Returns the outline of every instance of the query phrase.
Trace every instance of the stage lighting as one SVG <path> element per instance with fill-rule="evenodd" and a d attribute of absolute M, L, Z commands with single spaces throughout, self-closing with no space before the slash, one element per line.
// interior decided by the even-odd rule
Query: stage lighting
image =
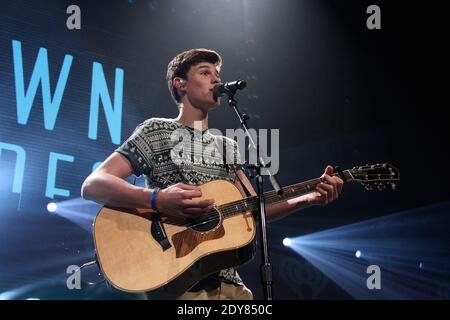
<path fill-rule="evenodd" d="M 57 210 L 57 206 L 56 203 L 52 202 L 50 203 L 48 203 L 47 208 L 48 212 L 55 212 Z"/>
<path fill-rule="evenodd" d="M 284 238 L 283 241 L 283 245 L 287 247 L 291 245 L 292 242 L 290 238 Z"/>
<path fill-rule="evenodd" d="M 361 256 L 361 251 L 359 250 L 358 249 L 355 253 L 356 258 L 360 258 Z"/>

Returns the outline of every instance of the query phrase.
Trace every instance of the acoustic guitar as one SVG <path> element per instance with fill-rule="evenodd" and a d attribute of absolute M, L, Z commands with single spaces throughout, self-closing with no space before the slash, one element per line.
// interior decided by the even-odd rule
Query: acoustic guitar
<path fill-rule="evenodd" d="M 215 206 L 206 214 L 187 220 L 166 217 L 163 212 L 158 212 L 145 208 L 117 208 L 105 206 L 98 213 L 93 225 L 93 231 L 97 260 L 105 277 L 114 287 L 127 292 L 147 292 L 160 289 L 175 295 L 182 294 L 203 278 L 222 269 L 243 264 L 251 260 L 255 254 L 255 234 L 256 228 L 253 212 L 257 211 L 258 202 L 256 196 L 244 197 L 232 182 L 222 180 L 215 180 L 199 186 L 202 193 L 201 199 L 215 199 Z M 399 178 L 399 172 L 391 164 L 381 164 L 361 166 L 339 172 L 345 182 L 358 181 L 368 189 L 382 189 L 389 185 L 394 189 Z M 316 191 L 314 187 L 322 181 L 318 178 L 284 187 L 283 194 L 279 195 L 274 191 L 264 193 L 266 206 Z"/>

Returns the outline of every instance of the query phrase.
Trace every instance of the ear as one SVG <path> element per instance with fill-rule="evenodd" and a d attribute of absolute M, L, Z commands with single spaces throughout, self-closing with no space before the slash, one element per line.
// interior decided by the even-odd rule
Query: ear
<path fill-rule="evenodd" d="M 185 88 L 186 84 L 186 80 L 182 78 L 178 77 L 175 77 L 172 81 L 173 86 L 178 90 L 181 91 Z"/>

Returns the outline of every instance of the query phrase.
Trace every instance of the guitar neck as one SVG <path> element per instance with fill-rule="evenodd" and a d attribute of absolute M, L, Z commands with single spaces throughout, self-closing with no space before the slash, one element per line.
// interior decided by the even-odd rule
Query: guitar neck
<path fill-rule="evenodd" d="M 295 184 L 282 188 L 283 192 L 281 196 L 277 194 L 274 190 L 264 193 L 265 199 L 267 204 L 271 204 L 287 200 L 303 195 L 310 193 L 314 191 L 316 186 L 322 182 L 320 178 L 310 180 L 306 181 Z M 348 169 L 343 172 L 345 179 L 342 179 L 347 182 L 350 182 L 354 179 Z M 332 176 L 339 176 L 335 172 Z"/>
<path fill-rule="evenodd" d="M 275 191 L 269 191 L 264 193 L 265 203 L 269 205 L 284 201 L 304 195 L 315 191 L 315 187 L 322 182 L 320 178 L 305 181 L 282 188 L 283 192 L 282 195 L 278 195 Z M 225 217 L 227 217 L 249 211 L 254 211 L 258 209 L 258 201 L 257 196 L 252 196 L 244 199 L 221 205 L 219 208 Z M 349 170 L 342 171 L 345 178 L 344 181 L 349 182 L 353 181 L 353 177 Z M 334 172 L 333 176 L 338 176 L 338 174 Z"/>

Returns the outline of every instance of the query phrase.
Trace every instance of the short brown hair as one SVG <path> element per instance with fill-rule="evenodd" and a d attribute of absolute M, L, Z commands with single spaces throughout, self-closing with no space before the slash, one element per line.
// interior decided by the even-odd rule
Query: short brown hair
<path fill-rule="evenodd" d="M 180 53 L 173 58 L 168 65 L 166 78 L 167 80 L 169 89 L 173 99 L 174 99 L 177 104 L 181 101 L 181 98 L 173 84 L 173 79 L 176 77 L 187 78 L 187 74 L 190 68 L 195 65 L 202 62 L 208 62 L 213 64 L 221 66 L 222 62 L 221 56 L 215 51 L 202 48 L 198 49 L 193 49 Z"/>

